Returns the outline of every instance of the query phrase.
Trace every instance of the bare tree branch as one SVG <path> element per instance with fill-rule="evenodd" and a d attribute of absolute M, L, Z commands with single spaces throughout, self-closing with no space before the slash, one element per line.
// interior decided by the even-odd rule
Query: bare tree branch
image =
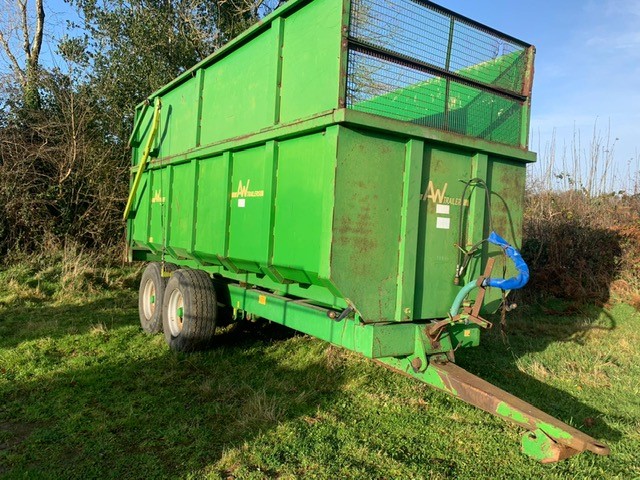
<path fill-rule="evenodd" d="M 30 54 L 30 61 L 32 65 L 37 67 L 42 44 L 44 25 L 45 13 L 43 4 L 43 0 L 36 0 L 36 30 L 33 43 Z"/>
<path fill-rule="evenodd" d="M 30 49 L 31 49 L 29 37 L 28 19 L 27 10 L 27 0 L 17 0 L 19 5 L 21 21 L 22 25 L 23 43 L 23 49 L 28 59 L 30 56 Z"/>
<path fill-rule="evenodd" d="M 0 42 L 4 50 L 12 65 L 12 67 L 15 73 L 20 79 L 20 83 L 24 86 L 26 82 L 26 78 L 25 73 L 19 64 L 16 58 L 11 51 L 9 45 L 2 32 L 0 30 Z"/>

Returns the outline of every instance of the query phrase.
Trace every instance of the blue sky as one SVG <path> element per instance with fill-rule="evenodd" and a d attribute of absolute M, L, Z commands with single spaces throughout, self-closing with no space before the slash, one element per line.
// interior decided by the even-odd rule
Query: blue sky
<path fill-rule="evenodd" d="M 596 120 L 602 135 L 606 134 L 607 126 L 611 125 L 611 140 L 618 138 L 615 144 L 615 162 L 619 175 L 624 176 L 630 159 L 640 154 L 640 0 L 575 0 L 561 1 L 541 0 L 526 3 L 509 0 L 438 0 L 439 4 L 535 45 L 537 49 L 531 124 L 532 135 L 530 144 L 531 150 L 538 150 L 542 158 L 555 128 L 558 150 L 565 143 L 571 146 L 574 128 L 580 129 L 583 148 L 587 148 Z M 62 0 L 44 0 L 53 35 L 60 36 L 65 30 L 65 21 L 76 16 Z"/>
<path fill-rule="evenodd" d="M 504 0 L 440 0 L 439 4 L 535 45 L 537 50 L 532 108 L 532 134 L 530 147 L 543 157 L 545 144 L 550 141 L 552 130 L 556 128 L 558 149 L 564 143 L 571 145 L 574 125 L 581 131 L 583 149 L 591 138 L 595 121 L 604 136 L 610 120 L 612 141 L 618 138 L 614 148 L 616 166 L 620 176 L 624 176 L 628 167 L 628 161 L 640 153 L 640 0 L 562 1 L 539 0 L 534 2 L 516 2 Z"/>

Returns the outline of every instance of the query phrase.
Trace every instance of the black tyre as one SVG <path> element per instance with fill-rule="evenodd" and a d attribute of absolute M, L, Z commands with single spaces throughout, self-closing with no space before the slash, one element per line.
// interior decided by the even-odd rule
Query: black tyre
<path fill-rule="evenodd" d="M 153 262 L 148 265 L 143 273 L 140 284 L 139 293 L 139 314 L 141 326 L 144 331 L 151 334 L 159 333 L 162 329 L 162 314 L 163 296 L 168 279 L 162 277 L 162 264 L 158 262 Z M 165 263 L 165 272 L 172 272 L 177 270 L 177 266 L 173 264 Z"/>
<path fill-rule="evenodd" d="M 216 321 L 216 327 L 225 327 L 230 325 L 235 321 L 234 314 L 234 310 L 231 304 L 229 288 L 227 283 L 214 280 L 214 288 L 216 292 L 216 298 L 218 306 Z"/>
<path fill-rule="evenodd" d="M 192 351 L 204 348 L 210 344 L 215 332 L 217 315 L 217 297 L 211 277 L 205 271 L 188 269 L 181 269 L 174 272 L 165 289 L 163 304 L 163 326 L 165 339 L 170 348 L 177 351 Z"/>

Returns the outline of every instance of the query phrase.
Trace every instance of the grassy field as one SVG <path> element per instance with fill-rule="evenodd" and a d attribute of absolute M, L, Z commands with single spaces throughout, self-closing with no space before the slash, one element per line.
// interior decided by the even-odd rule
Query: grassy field
<path fill-rule="evenodd" d="M 387 478 L 622 478 L 640 478 L 640 337 L 638 312 L 626 305 L 563 314 L 566 305 L 548 305 L 543 309 L 523 311 L 511 318 L 507 346 L 497 330 L 484 334 L 482 347 L 457 353 L 460 365 L 610 445 L 612 453 L 608 458 L 586 453 L 557 464 L 542 466 L 519 452 L 520 429 L 350 353 L 270 324 L 246 324 L 222 333 L 214 350 L 190 355 L 170 353 L 161 336 L 147 336 L 139 329 L 137 313 L 137 271 L 115 270 L 97 275 L 80 271 L 80 287 L 61 289 L 66 273 L 55 268 L 38 273 L 22 266 L 0 273 L 0 477 L 13 478 Z"/>

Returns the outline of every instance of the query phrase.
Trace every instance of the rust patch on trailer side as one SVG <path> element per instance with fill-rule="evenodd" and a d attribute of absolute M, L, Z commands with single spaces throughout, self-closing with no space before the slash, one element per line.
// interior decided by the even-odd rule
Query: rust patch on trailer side
<path fill-rule="evenodd" d="M 491 184 L 492 192 L 491 198 L 492 204 L 492 217 L 493 229 L 508 240 L 516 248 L 521 248 L 522 221 L 520 215 L 520 209 L 523 204 L 523 198 L 525 175 L 523 165 L 491 158 L 493 176 Z"/>
<path fill-rule="evenodd" d="M 367 321 L 394 321 L 398 271 L 397 247 L 402 211 L 403 168 L 405 153 L 405 143 L 374 133 L 349 130 L 341 128 L 336 176 L 334 221 L 331 260 L 331 279 L 338 290 L 353 301 L 358 310 Z"/>

